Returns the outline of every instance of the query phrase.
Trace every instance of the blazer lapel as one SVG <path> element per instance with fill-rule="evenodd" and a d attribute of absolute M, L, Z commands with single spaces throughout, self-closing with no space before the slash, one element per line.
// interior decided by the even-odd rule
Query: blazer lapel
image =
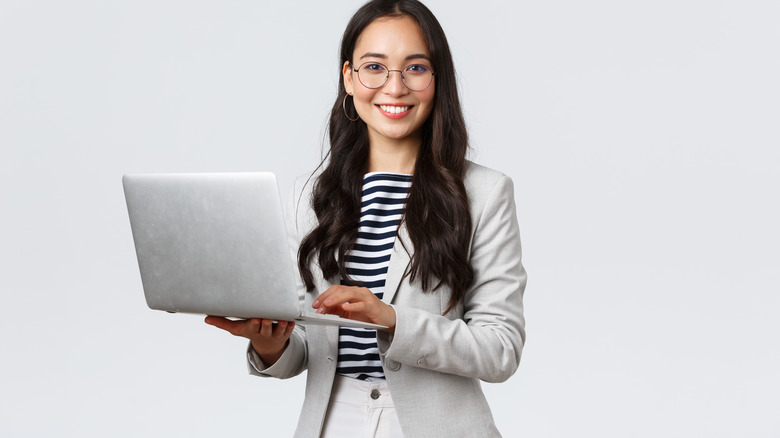
<path fill-rule="evenodd" d="M 390 258 L 382 301 L 386 303 L 391 303 L 410 263 L 410 255 L 407 250 L 411 251 L 411 241 L 404 221 L 398 229 L 393 249 Z"/>
<path fill-rule="evenodd" d="M 339 326 L 324 326 L 325 331 L 330 355 L 335 361 L 338 356 Z"/>
<path fill-rule="evenodd" d="M 323 326 L 326 335 L 329 351 L 331 355 L 338 355 L 338 342 L 339 326 Z M 316 283 L 315 288 L 318 295 L 322 293 L 333 285 L 339 283 L 337 276 L 330 279 L 325 279 L 320 276 Z"/>

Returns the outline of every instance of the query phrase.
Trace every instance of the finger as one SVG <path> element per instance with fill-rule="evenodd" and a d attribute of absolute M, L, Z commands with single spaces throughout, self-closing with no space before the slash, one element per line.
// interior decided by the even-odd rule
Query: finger
<path fill-rule="evenodd" d="M 224 318 L 209 315 L 205 317 L 204 322 L 210 325 L 216 326 L 226 319 Z"/>
<path fill-rule="evenodd" d="M 226 318 L 210 316 L 206 316 L 205 322 L 216 327 L 229 332 L 234 335 L 238 335 L 243 327 L 246 321 L 233 321 Z"/>
<path fill-rule="evenodd" d="M 287 338 L 289 338 L 291 335 L 295 326 L 295 322 L 290 322 L 285 329 L 284 335 L 283 336 Z"/>
<path fill-rule="evenodd" d="M 324 314 L 333 315 L 338 316 L 344 318 L 350 318 L 349 313 L 342 309 L 341 305 L 327 308 L 323 307 L 317 310 L 317 313 Z"/>
<path fill-rule="evenodd" d="M 350 286 L 339 285 L 335 285 L 330 287 L 321 294 L 313 301 L 312 306 L 314 308 L 320 307 L 324 301 L 331 300 L 338 294 L 348 292 L 351 290 L 357 288 Z"/>
<path fill-rule="evenodd" d="M 261 322 L 260 328 L 259 332 L 261 336 L 269 337 L 272 336 L 273 332 L 273 320 L 269 319 L 263 319 Z"/>
<path fill-rule="evenodd" d="M 318 312 L 323 313 L 331 313 L 336 308 L 340 308 L 343 303 L 357 300 L 355 292 L 352 288 L 344 288 L 342 289 L 334 290 L 326 296 L 321 297 L 319 300 Z"/>
<path fill-rule="evenodd" d="M 256 318 L 252 318 L 248 323 L 246 329 L 248 335 L 254 335 L 260 332 L 261 326 L 261 319 Z"/>
<path fill-rule="evenodd" d="M 342 309 L 348 312 L 357 313 L 362 313 L 367 311 L 369 306 L 364 302 L 348 302 L 350 303 L 345 303 L 341 305 Z"/>
<path fill-rule="evenodd" d="M 325 300 L 333 293 L 333 287 L 331 287 L 317 297 L 312 303 L 312 307 L 315 308 L 319 308 L 322 303 Z"/>
<path fill-rule="evenodd" d="M 320 305 L 316 310 L 317 313 L 324 314 L 339 314 L 343 311 L 342 306 L 345 302 L 349 301 L 349 298 L 343 300 L 336 298 L 330 298 L 327 302 Z"/>
<path fill-rule="evenodd" d="M 348 289 L 335 292 L 322 302 L 321 307 L 324 311 L 317 310 L 318 312 L 323 313 L 354 312 L 359 311 L 369 311 L 379 300 L 371 291 L 366 288 L 357 288 L 353 287 Z M 351 306 L 358 303 L 365 303 L 365 305 L 360 307 Z"/>
<path fill-rule="evenodd" d="M 273 332 L 273 336 L 279 338 L 279 337 L 283 337 L 287 327 L 288 323 L 287 321 L 279 321 L 274 325 Z"/>

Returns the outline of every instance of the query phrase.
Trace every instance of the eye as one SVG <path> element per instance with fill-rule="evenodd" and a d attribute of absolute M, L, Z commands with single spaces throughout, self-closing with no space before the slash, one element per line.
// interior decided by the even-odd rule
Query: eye
<path fill-rule="evenodd" d="M 416 74 L 420 75 L 429 73 L 431 69 L 428 67 L 424 65 L 417 64 L 413 64 L 411 65 L 410 65 L 405 68 L 405 72 L 407 72 L 412 74 Z"/>
<path fill-rule="evenodd" d="M 363 72 L 377 74 L 386 73 L 386 67 L 379 63 L 365 63 L 359 68 Z"/>

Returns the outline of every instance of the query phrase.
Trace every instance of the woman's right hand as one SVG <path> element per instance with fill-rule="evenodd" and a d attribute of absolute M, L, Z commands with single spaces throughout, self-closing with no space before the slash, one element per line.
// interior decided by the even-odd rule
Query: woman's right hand
<path fill-rule="evenodd" d="M 253 347 L 267 367 L 273 365 L 282 355 L 287 345 L 289 338 L 294 330 L 295 323 L 290 321 L 280 321 L 274 324 L 272 319 L 254 319 L 233 321 L 226 318 L 212 316 L 208 316 L 204 319 L 206 323 L 224 330 L 236 336 L 244 337 L 250 340 Z"/>

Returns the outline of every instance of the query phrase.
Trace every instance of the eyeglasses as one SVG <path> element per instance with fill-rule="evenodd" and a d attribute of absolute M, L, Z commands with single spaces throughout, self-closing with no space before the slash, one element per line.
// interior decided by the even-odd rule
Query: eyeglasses
<path fill-rule="evenodd" d="M 391 72 L 400 72 L 402 81 L 406 87 L 413 91 L 423 91 L 429 87 L 435 74 L 430 67 L 419 64 L 412 64 L 407 66 L 402 70 L 392 70 L 383 64 L 375 62 L 367 62 L 352 70 L 357 73 L 358 78 L 361 84 L 368 88 L 373 89 L 379 88 L 385 85 L 389 78 Z"/>

